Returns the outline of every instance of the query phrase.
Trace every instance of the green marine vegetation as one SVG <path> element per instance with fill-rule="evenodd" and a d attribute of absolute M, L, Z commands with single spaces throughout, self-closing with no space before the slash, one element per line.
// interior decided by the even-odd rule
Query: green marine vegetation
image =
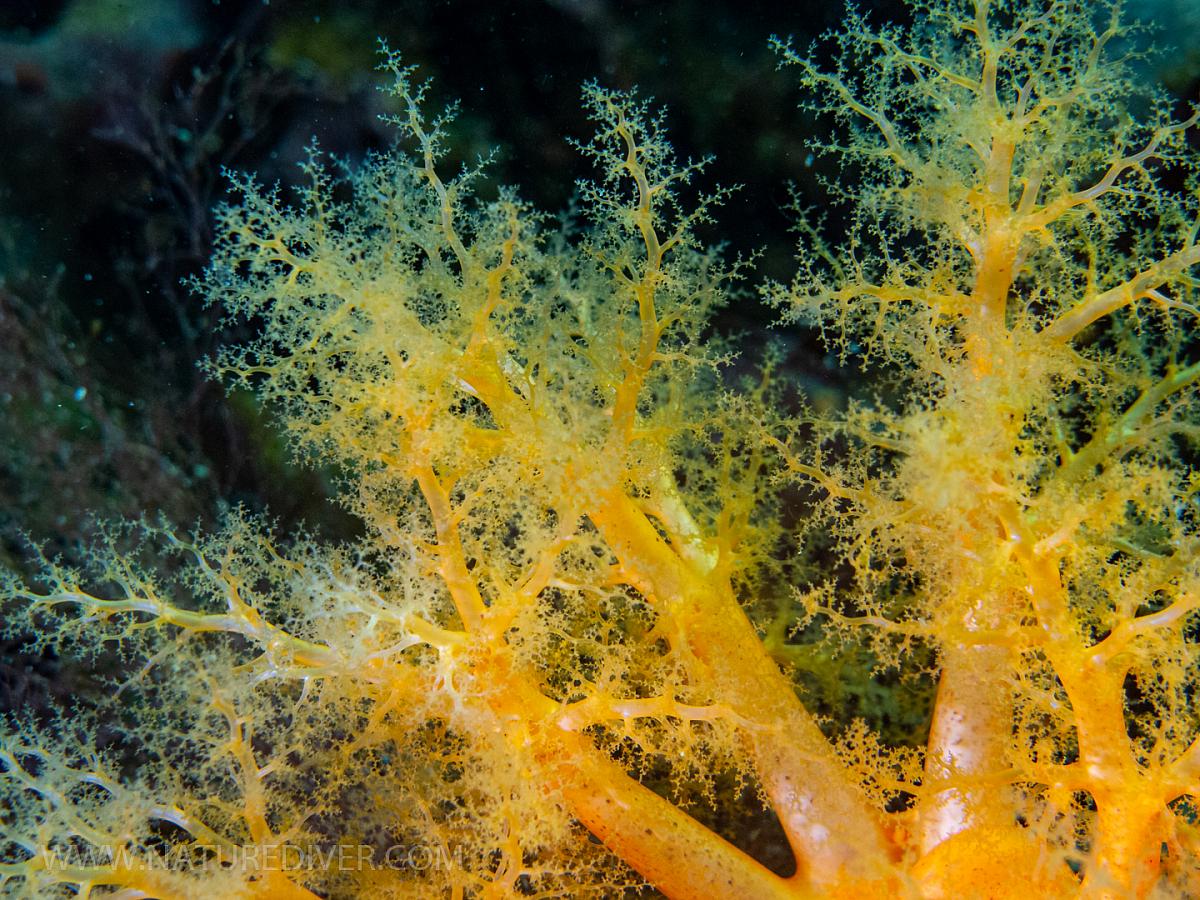
<path fill-rule="evenodd" d="M 216 534 L 191 534 L 151 521 L 107 526 L 80 568 L 47 559 L 37 580 L 3 582 L 9 632 L 35 634 L 42 649 L 106 665 L 111 696 L 48 722 L 10 716 L 0 740 L 0 889 L 7 895 L 173 898 L 619 896 L 646 884 L 671 897 L 1123 897 L 1200 895 L 1200 564 L 1196 315 L 1200 178 L 1191 126 L 1126 77 L 1118 5 L 1077 0 L 934 0 L 912 3 L 913 26 L 875 28 L 851 10 L 826 67 L 781 41 L 778 52 L 838 130 L 824 147 L 843 167 L 830 207 L 847 211 L 838 241 L 802 217 L 795 282 L 762 289 L 784 318 L 816 325 L 830 348 L 878 387 L 835 417 L 789 412 L 773 353 L 753 382 L 734 389 L 722 373 L 731 347 L 705 330 L 746 273 L 696 238 L 722 194 L 688 200 L 703 166 L 675 160 L 655 112 L 628 94 L 586 88 L 596 137 L 579 147 L 599 173 L 581 189 L 585 224 L 555 224 L 506 191 L 481 199 L 475 170 L 443 172 L 443 119 L 428 119 L 414 74 L 389 54 L 400 144 L 335 178 L 314 150 L 295 206 L 243 175 L 217 216 L 218 247 L 195 292 L 259 334 L 206 362 L 213 375 L 256 390 L 302 457 L 338 466 L 342 501 L 364 524 L 359 541 L 332 546 L 304 534 L 277 539 L 266 520 L 235 510 Z M 844 652 L 866 653 L 896 684 L 937 684 L 921 726 L 897 737 L 846 716 L 820 720 L 803 700 L 806 671 Z M 771 811 L 796 864 L 782 875 L 736 846 L 716 811 L 749 805 Z M 810 495 L 812 513 L 793 528 L 786 492 Z"/>

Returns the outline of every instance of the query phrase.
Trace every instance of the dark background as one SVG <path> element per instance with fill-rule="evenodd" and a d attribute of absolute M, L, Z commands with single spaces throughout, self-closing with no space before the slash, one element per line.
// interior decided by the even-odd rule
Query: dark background
<path fill-rule="evenodd" d="M 741 186 L 705 238 L 726 243 L 731 253 L 764 252 L 756 271 L 786 279 L 791 272 L 787 183 L 795 181 L 816 197 L 794 82 L 766 46 L 771 33 L 796 34 L 802 42 L 837 23 L 837 4 L 798 4 L 783 12 L 769 2 L 607 2 L 603 0 L 524 0 L 514 3 L 173 0 L 9 0 L 0 4 L 0 349 L 6 360 L 0 383 L 0 561 L 21 566 L 17 526 L 65 548 L 86 530 L 87 513 L 127 516 L 159 508 L 180 522 L 213 517 L 221 501 L 267 506 L 286 520 L 305 518 L 338 530 L 352 529 L 326 501 L 326 478 L 294 468 L 253 401 L 204 382 L 194 364 L 229 336 L 215 333 L 213 317 L 179 282 L 203 266 L 211 246 L 210 210 L 223 194 L 222 167 L 254 171 L 263 182 L 295 182 L 304 149 L 315 136 L 326 151 L 353 161 L 393 140 L 378 116 L 392 109 L 376 67 L 381 39 L 431 79 L 430 111 L 460 99 L 461 112 L 451 129 L 450 171 L 494 149 L 493 181 L 518 186 L 523 197 L 550 213 L 567 207 L 577 179 L 591 174 L 567 138 L 587 139 L 591 127 L 580 107 L 581 85 L 590 78 L 617 88 L 635 87 L 668 109 L 671 138 L 682 158 L 715 155 L 704 183 Z M 761 330 L 770 316 L 749 301 L 728 312 L 722 330 Z"/>

